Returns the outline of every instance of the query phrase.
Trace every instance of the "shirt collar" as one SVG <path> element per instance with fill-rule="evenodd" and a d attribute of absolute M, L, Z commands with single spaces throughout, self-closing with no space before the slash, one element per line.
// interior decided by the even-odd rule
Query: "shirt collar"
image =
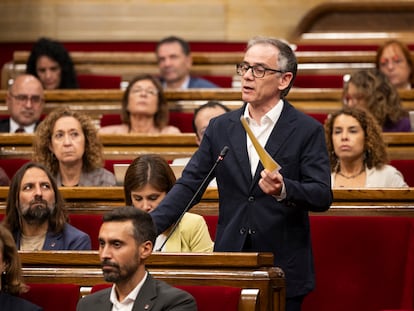
<path fill-rule="evenodd" d="M 260 123 L 263 124 L 263 122 L 267 122 L 264 120 L 268 120 L 274 124 L 277 122 L 280 116 L 283 109 L 284 103 L 282 99 L 280 99 L 276 105 L 263 116 Z M 244 116 L 248 122 L 249 123 L 253 120 L 250 116 L 249 111 L 250 103 L 247 103 L 244 113 Z"/>
<path fill-rule="evenodd" d="M 21 127 L 20 125 L 11 118 L 10 119 L 10 133 L 14 133 L 17 129 Z M 35 129 L 36 123 L 34 123 L 28 126 L 23 126 L 23 129 L 24 127 L 26 133 L 34 133 Z"/>
<path fill-rule="evenodd" d="M 127 304 L 131 302 L 134 303 L 138 294 L 142 287 L 148 275 L 148 271 L 145 271 L 145 275 L 142 279 L 137 285 L 125 298 L 122 302 L 119 301 L 116 292 L 115 287 L 115 283 L 112 287 L 110 295 L 110 300 L 114 305 L 121 304 Z"/>

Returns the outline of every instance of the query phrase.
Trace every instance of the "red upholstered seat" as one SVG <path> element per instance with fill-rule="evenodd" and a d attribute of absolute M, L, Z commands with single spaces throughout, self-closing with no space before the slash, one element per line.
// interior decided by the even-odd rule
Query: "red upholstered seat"
<path fill-rule="evenodd" d="M 303 88 L 343 88 L 343 75 L 314 75 L 297 75 L 294 82 L 294 87 Z"/>
<path fill-rule="evenodd" d="M 0 167 L 2 167 L 10 179 L 12 179 L 12 178 L 16 172 L 21 166 L 30 161 L 29 159 L 17 158 L 1 158 L 0 161 Z"/>
<path fill-rule="evenodd" d="M 88 234 L 91 240 L 92 250 L 99 250 L 99 240 L 98 242 L 99 231 L 102 224 L 102 215 L 98 214 L 70 214 L 69 217 L 70 223 L 71 225 Z"/>
<path fill-rule="evenodd" d="M 44 311 L 72 311 L 76 310 L 77 303 L 80 297 L 80 286 L 73 284 L 50 284 L 45 283 L 41 284 L 27 284 L 30 286 L 30 290 L 26 293 L 22 294 L 21 297 L 32 302 L 37 305 L 42 307 Z"/>
<path fill-rule="evenodd" d="M 213 75 L 209 75 L 207 76 L 203 76 L 201 77 L 215 84 L 219 87 L 224 88 L 231 88 L 232 86 L 233 77 L 231 76 L 216 76 L 218 75 L 211 76 Z"/>
<path fill-rule="evenodd" d="M 218 216 L 216 215 L 203 215 L 204 220 L 205 218 L 206 224 L 207 224 L 211 239 L 214 241 L 215 239 L 217 223 L 218 223 Z"/>
<path fill-rule="evenodd" d="M 394 160 L 390 160 L 390 165 L 394 166 L 397 169 L 402 173 L 406 182 L 410 187 L 414 187 L 414 159 L 398 159 Z"/>
<path fill-rule="evenodd" d="M 80 89 L 120 89 L 122 80 L 122 76 L 110 75 L 96 75 L 80 74 L 77 76 Z"/>
<path fill-rule="evenodd" d="M 306 113 L 310 116 L 314 118 L 322 124 L 324 124 L 327 117 L 329 115 L 325 113 Z"/>
<path fill-rule="evenodd" d="M 175 287 L 183 290 L 188 292 L 195 298 L 197 305 L 198 311 L 237 311 L 241 294 L 241 288 L 225 286 L 209 286 L 187 285 L 174 285 Z M 93 286 L 91 290 L 91 294 L 92 293 L 109 287 L 113 285 L 109 283 L 102 284 L 98 284 Z"/>
<path fill-rule="evenodd" d="M 387 309 L 413 308 L 414 282 L 414 219 L 406 217 L 356 216 L 313 216 L 311 218 L 311 231 L 315 263 L 316 283 L 316 289 L 305 298 L 302 311 L 375 311 Z"/>
<path fill-rule="evenodd" d="M 197 305 L 198 311 L 237 311 L 241 294 L 241 288 L 232 287 L 224 286 L 199 286 L 193 285 L 189 286 L 183 285 L 175 285 L 175 287 L 179 288 L 188 292 L 195 298 Z"/>
<path fill-rule="evenodd" d="M 189 112 L 179 112 L 171 111 L 169 114 L 169 124 L 178 127 L 182 133 L 193 133 L 192 122 L 193 117 L 193 113 Z M 121 119 L 120 115 L 116 114 L 104 114 L 101 118 L 100 123 L 101 128 L 105 126 L 112 125 L 121 124 Z"/>

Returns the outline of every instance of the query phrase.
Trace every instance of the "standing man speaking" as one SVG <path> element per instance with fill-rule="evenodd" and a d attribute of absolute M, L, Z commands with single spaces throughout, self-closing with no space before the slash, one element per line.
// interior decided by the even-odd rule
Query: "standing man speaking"
<path fill-rule="evenodd" d="M 212 120 L 205 133 L 202 142 L 183 172 L 182 176 L 160 204 L 151 214 L 160 233 L 177 220 L 216 161 L 217 157 L 225 146 L 230 147 L 226 158 L 222 161 L 210 178 L 216 177 L 219 195 L 219 216 L 214 251 L 225 251 L 272 252 L 274 256 L 274 264 L 284 270 L 286 276 L 287 292 L 286 311 L 300 311 L 304 297 L 314 288 L 314 273 L 308 212 L 321 212 L 329 209 L 332 199 L 330 176 L 330 165 L 322 125 L 314 119 L 295 109 L 285 98 L 293 84 L 297 70 L 297 61 L 293 51 L 286 43 L 273 38 L 257 37 L 249 40 L 243 61 L 235 67 L 242 80 L 242 100 L 247 103 L 240 109 L 227 113 Z M 264 168 L 251 141 L 247 136 L 240 120 L 241 116 L 245 117 L 256 138 L 276 162 L 281 166 L 281 170 L 271 171 Z M 199 202 L 201 195 L 193 202 Z"/>

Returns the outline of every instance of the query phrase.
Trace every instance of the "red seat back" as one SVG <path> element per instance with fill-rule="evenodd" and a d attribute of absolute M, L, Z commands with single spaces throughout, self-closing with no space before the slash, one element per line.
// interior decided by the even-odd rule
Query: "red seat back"
<path fill-rule="evenodd" d="M 307 88 L 343 88 L 343 75 L 314 75 L 297 75 L 294 82 L 294 87 Z"/>
<path fill-rule="evenodd" d="M 72 311 L 76 310 L 77 303 L 80 297 L 80 286 L 73 284 L 50 284 L 45 283 L 41 284 L 27 284 L 30 286 L 30 290 L 26 293 L 22 294 L 21 297 L 43 308 L 44 311 Z"/>
<path fill-rule="evenodd" d="M 105 75 L 80 74 L 77 76 L 80 89 L 120 89 L 122 80 L 121 76 Z"/>
<path fill-rule="evenodd" d="M 18 169 L 26 163 L 30 161 L 29 159 L 17 158 L 1 158 L 0 161 L 0 167 L 2 167 L 10 179 L 11 180 Z"/>
<path fill-rule="evenodd" d="M 414 187 L 414 159 L 397 159 L 395 160 L 391 160 L 389 164 L 393 166 L 402 173 L 406 182 L 410 187 Z"/>
<path fill-rule="evenodd" d="M 92 250 L 99 250 L 99 240 L 98 242 L 99 231 L 102 224 L 102 215 L 98 214 L 70 214 L 69 217 L 70 224 L 82 231 L 88 234 L 91 240 Z"/>
<path fill-rule="evenodd" d="M 214 241 L 215 241 L 216 231 L 218 220 L 218 216 L 216 215 L 203 215 L 204 220 L 205 218 L 206 224 L 207 224 L 211 239 Z"/>
<path fill-rule="evenodd" d="M 311 230 L 316 276 L 316 289 L 305 298 L 302 311 L 350 311 L 376 311 L 385 309 L 412 308 L 414 291 L 414 246 L 413 219 L 406 217 L 358 216 L 313 216 L 311 218 Z"/>

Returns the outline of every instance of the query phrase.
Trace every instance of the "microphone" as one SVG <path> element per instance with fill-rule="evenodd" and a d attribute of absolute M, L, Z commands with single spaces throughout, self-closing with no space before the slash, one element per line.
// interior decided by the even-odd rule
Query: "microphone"
<path fill-rule="evenodd" d="M 168 240 L 174 232 L 178 226 L 179 223 L 184 216 L 184 215 L 190 208 L 198 195 L 213 172 L 217 166 L 224 158 L 229 150 L 229 146 L 225 146 L 221 151 L 215 162 L 208 173 L 204 178 L 202 182 L 188 203 L 180 216 L 170 231 L 166 238 L 162 244 L 156 251 L 161 251 L 162 249 L 165 245 Z"/>

